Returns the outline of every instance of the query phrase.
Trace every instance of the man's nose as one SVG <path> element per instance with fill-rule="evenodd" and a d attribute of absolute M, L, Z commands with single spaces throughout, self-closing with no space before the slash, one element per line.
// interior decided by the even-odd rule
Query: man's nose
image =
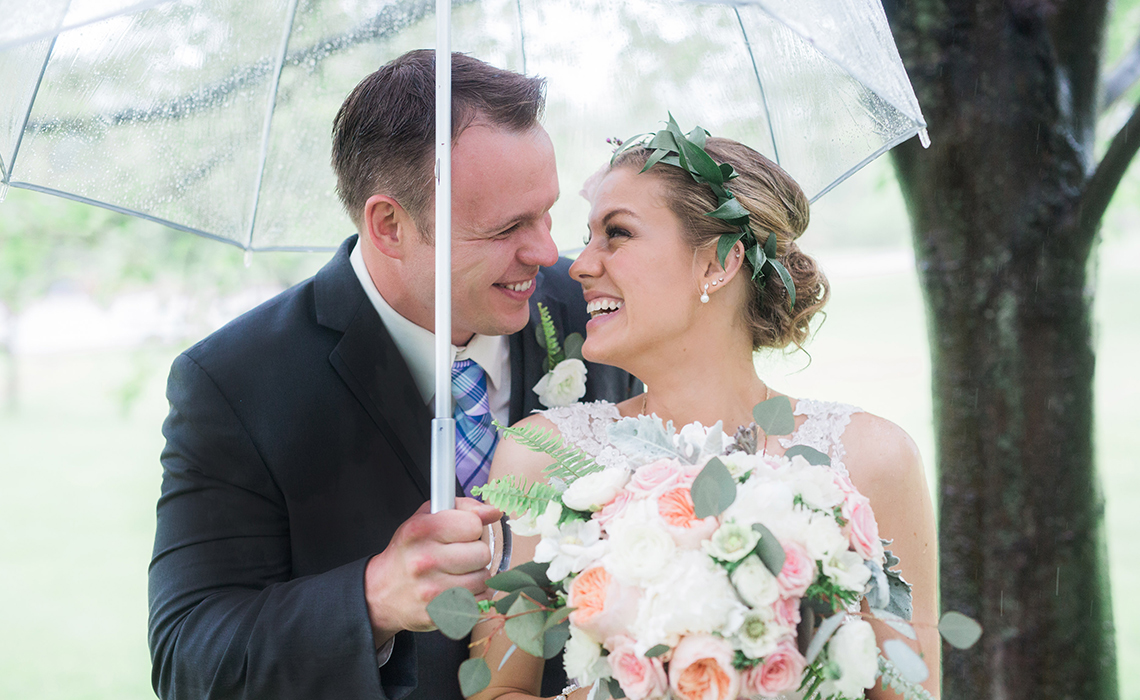
<path fill-rule="evenodd" d="M 528 265 L 553 266 L 558 258 L 558 249 L 551 235 L 552 219 L 548 212 L 528 233 L 527 237 L 520 249 L 518 256 L 521 262 Z"/>

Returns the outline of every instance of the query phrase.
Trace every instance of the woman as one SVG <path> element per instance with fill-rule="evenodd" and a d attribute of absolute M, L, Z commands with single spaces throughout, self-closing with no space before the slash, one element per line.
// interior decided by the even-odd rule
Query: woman
<path fill-rule="evenodd" d="M 762 246 L 769 230 L 777 236 L 776 258 L 790 274 L 787 284 L 770 264 L 755 283 L 746 242 L 737 242 L 720 263 L 717 244 L 723 234 L 738 232 L 741 226 L 706 215 L 723 203 L 708 184 L 698 184 L 687 169 L 663 161 L 640 173 L 653 152 L 643 146 L 620 152 L 592 194 L 588 244 L 570 271 L 582 285 L 591 318 L 582 352 L 588 360 L 619 366 L 641 379 L 649 390 L 618 405 L 599 403 L 550 409 L 524 421 L 556 432 L 605 463 L 604 426 L 620 417 L 654 414 L 675 425 L 724 423 L 727 434 L 752 422 L 752 407 L 779 394 L 756 375 L 752 353 L 762 348 L 784 348 L 807 340 L 810 320 L 828 298 L 828 284 L 812 259 L 800 252 L 794 241 L 808 225 L 808 201 L 798 185 L 780 168 L 747 146 L 725 139 L 708 138 L 704 149 L 717 164 L 730 163 L 739 176 L 724 185 L 747 211 L 749 225 Z M 907 580 L 913 584 L 914 623 L 932 675 L 924 687 L 938 693 L 937 573 L 935 527 L 925 478 L 914 442 L 897 425 L 849 406 L 793 398 L 797 428 L 791 439 L 767 435 L 765 448 L 769 454 L 782 454 L 791 444 L 807 444 L 830 454 L 834 469 L 846 470 L 855 486 L 870 499 L 883 538 L 889 539 Z M 499 634 L 491 642 L 486 658 L 495 677 L 479 698 L 523 698 L 537 695 L 543 662 L 518 651 L 497 667 L 511 643 Z M 499 447 L 491 469 L 491 480 L 510 474 L 538 481 L 550 460 L 508 439 Z M 515 564 L 532 559 L 537 538 L 516 538 Z M 877 685 L 867 697 L 897 697 Z M 794 305 L 789 305 L 790 284 L 794 284 Z M 569 695 L 585 697 L 584 689 Z"/>

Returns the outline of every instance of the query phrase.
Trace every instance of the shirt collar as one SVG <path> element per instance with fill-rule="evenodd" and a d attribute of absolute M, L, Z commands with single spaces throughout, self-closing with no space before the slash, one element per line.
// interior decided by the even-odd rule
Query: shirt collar
<path fill-rule="evenodd" d="M 366 267 L 359 240 L 350 254 L 351 265 L 369 300 L 376 310 L 408 367 L 425 404 L 434 397 L 435 385 L 434 350 L 435 334 L 405 318 L 392 308 L 378 291 Z M 492 391 L 501 385 L 508 370 L 509 341 L 507 336 L 488 336 L 476 334 L 466 346 L 460 347 L 451 344 L 451 359 L 469 359 L 475 361 L 485 372 Z"/>

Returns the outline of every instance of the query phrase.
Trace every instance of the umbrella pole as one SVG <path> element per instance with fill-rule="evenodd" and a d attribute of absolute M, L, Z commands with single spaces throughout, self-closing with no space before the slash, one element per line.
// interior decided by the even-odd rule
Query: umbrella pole
<path fill-rule="evenodd" d="M 453 415 L 451 385 L 451 73 L 451 0 L 436 0 L 436 129 L 435 256 L 435 415 L 432 423 L 431 488 L 431 509 L 432 513 L 455 508 L 455 421 Z"/>

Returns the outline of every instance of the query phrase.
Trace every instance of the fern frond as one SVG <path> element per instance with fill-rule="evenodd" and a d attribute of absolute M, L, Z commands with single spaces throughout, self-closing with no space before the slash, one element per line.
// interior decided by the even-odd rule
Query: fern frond
<path fill-rule="evenodd" d="M 551 369 L 563 359 L 563 351 L 558 341 L 556 329 L 549 311 L 545 305 L 540 302 L 536 304 L 540 315 L 541 326 L 544 334 L 546 343 L 546 347 Z"/>
<path fill-rule="evenodd" d="M 537 482 L 527 485 L 525 478 L 508 475 L 500 479 L 495 480 L 472 491 L 486 502 L 504 512 L 519 515 L 531 509 L 537 514 L 544 512 L 548 503 L 557 500 L 559 493 L 557 489 L 545 483 Z"/>
<path fill-rule="evenodd" d="M 515 440 L 532 451 L 545 453 L 556 461 L 544 469 L 543 474 L 549 478 L 561 479 L 568 484 L 581 477 L 601 470 L 605 467 L 595 462 L 587 453 L 572 445 L 563 445 L 561 437 L 555 435 L 550 431 L 532 425 L 505 427 L 497 425 L 504 434 L 512 436 Z"/>

